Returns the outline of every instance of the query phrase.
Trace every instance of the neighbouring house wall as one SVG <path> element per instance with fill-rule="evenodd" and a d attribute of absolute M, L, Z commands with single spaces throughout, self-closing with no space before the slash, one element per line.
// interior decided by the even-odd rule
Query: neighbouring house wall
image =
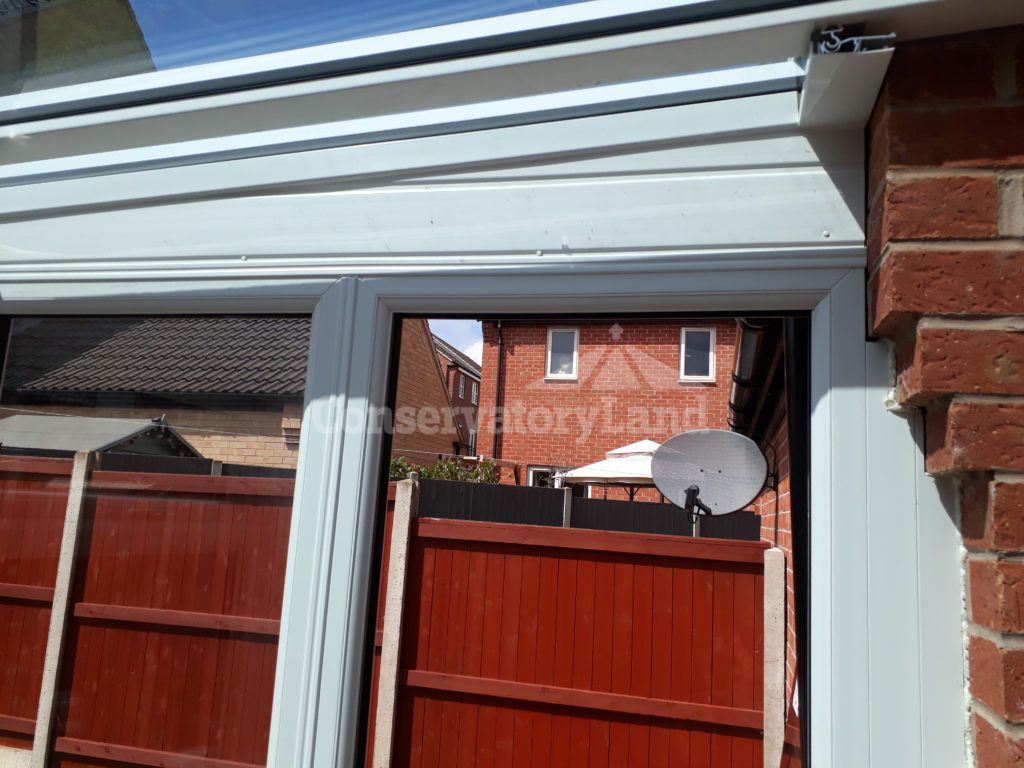
<path fill-rule="evenodd" d="M 113 418 L 151 419 L 164 415 L 168 424 L 175 428 L 183 437 L 205 457 L 223 462 L 292 469 L 296 468 L 298 453 L 297 431 L 292 438 L 286 439 L 284 429 L 297 429 L 301 423 L 302 405 L 296 402 L 279 405 L 268 410 L 228 409 L 168 408 L 164 406 L 127 407 L 31 404 L 10 406 L 18 413 L 22 409 L 30 409 L 35 412 L 49 412 L 67 415 Z M 0 418 L 11 414 L 0 404 Z"/>
<path fill-rule="evenodd" d="M 1024 764 L 1024 445 L 1024 26 L 898 45 L 869 126 L 869 288 L 872 332 L 895 341 L 897 403 L 926 410 L 926 470 L 959 477 L 961 526 L 967 556 L 970 698 L 974 745 L 978 768 Z"/>
<path fill-rule="evenodd" d="M 439 363 L 426 319 L 405 319 L 403 323 L 398 363 L 395 413 L 396 417 L 396 429 L 392 444 L 392 455 L 403 455 L 412 462 L 432 463 L 438 454 L 453 454 L 456 444 L 464 439 L 455 424 L 445 378 Z M 403 419 L 403 408 L 410 418 Z"/>
<path fill-rule="evenodd" d="M 735 321 L 685 321 L 663 322 L 615 320 L 579 323 L 554 320 L 550 322 L 502 322 L 503 343 L 501 403 L 504 409 L 504 426 L 499 438 L 498 458 L 521 465 L 521 482 L 526 483 L 528 465 L 580 466 L 603 459 L 605 452 L 642 439 L 662 441 L 681 431 L 706 427 L 728 429 L 728 407 L 737 333 Z M 716 327 L 716 381 L 708 383 L 679 382 L 680 331 L 681 327 Z M 491 456 L 493 449 L 498 363 L 496 322 L 483 322 L 483 374 L 477 452 Z M 545 381 L 547 332 L 551 326 L 579 328 L 578 378 L 571 381 Z M 642 494 L 637 500 L 656 500 Z"/>
<path fill-rule="evenodd" d="M 472 387 L 475 381 L 479 389 L 479 382 L 463 371 L 447 357 L 438 352 L 438 361 L 445 379 L 446 388 L 457 421 L 462 429 L 462 433 L 466 442 L 466 446 L 462 453 L 468 453 L 470 430 L 477 429 L 478 404 L 472 403 Z M 463 396 L 459 396 L 459 379 L 461 375 L 465 379 Z"/>

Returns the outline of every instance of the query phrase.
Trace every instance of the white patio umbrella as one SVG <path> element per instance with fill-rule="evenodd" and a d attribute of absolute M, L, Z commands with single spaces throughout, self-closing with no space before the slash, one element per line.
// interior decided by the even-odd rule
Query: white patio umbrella
<path fill-rule="evenodd" d="M 634 497 L 637 487 L 654 486 L 651 471 L 651 461 L 654 453 L 661 444 L 650 440 L 642 440 L 607 452 L 603 460 L 555 475 L 556 486 L 560 487 L 565 484 L 605 485 L 624 486 L 628 489 L 630 500 Z"/>

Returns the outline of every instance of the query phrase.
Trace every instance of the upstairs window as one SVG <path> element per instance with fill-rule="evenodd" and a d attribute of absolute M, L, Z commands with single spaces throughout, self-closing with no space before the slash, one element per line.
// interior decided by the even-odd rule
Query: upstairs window
<path fill-rule="evenodd" d="M 465 396 L 465 376 L 460 373 L 459 376 L 458 397 L 463 400 Z"/>
<path fill-rule="evenodd" d="M 689 382 L 715 382 L 715 328 L 683 328 L 681 332 L 680 349 L 680 381 Z"/>
<path fill-rule="evenodd" d="M 578 356 L 578 329 L 552 328 L 548 330 L 546 364 L 546 379 L 573 379 L 577 378 Z"/>
<path fill-rule="evenodd" d="M 471 385 L 471 404 L 476 405 L 478 404 L 479 394 L 479 382 L 473 381 Z"/>

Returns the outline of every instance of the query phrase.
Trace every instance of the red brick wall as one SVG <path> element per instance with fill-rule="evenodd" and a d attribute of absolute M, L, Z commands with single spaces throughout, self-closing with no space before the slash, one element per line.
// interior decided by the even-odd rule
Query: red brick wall
<path fill-rule="evenodd" d="M 1024 26 L 899 45 L 869 125 L 869 285 L 872 331 L 896 341 L 897 400 L 926 410 L 927 470 L 959 477 L 961 486 L 961 527 L 967 551 L 970 691 L 978 767 L 1024 765 L 1024 560 L 1024 243 Z"/>
<path fill-rule="evenodd" d="M 681 431 L 703 427 L 726 428 L 736 339 L 736 321 L 650 322 L 610 320 L 584 323 L 503 321 L 503 404 L 506 409 L 505 427 L 499 438 L 499 458 L 521 464 L 524 484 L 528 465 L 578 466 L 602 459 L 607 451 L 641 439 L 663 440 Z M 680 383 L 679 378 L 680 328 L 684 327 L 716 327 L 716 381 L 709 383 Z M 495 400 L 497 387 L 497 330 L 494 322 L 483 322 L 484 351 L 478 451 L 490 456 L 493 446 Z M 551 326 L 580 328 L 578 378 L 573 381 L 545 381 L 547 330 Z"/>
<path fill-rule="evenodd" d="M 455 444 L 461 439 L 453 417 L 444 377 L 438 361 L 426 320 L 408 319 L 403 322 L 398 364 L 395 413 L 397 422 L 402 420 L 402 409 L 410 409 L 415 421 L 408 421 L 409 428 L 403 430 L 397 424 L 392 445 L 392 455 L 403 455 L 413 462 L 431 463 L 435 454 L 453 454 Z"/>
<path fill-rule="evenodd" d="M 445 379 L 446 387 L 455 416 L 461 427 L 463 435 L 467 445 L 462 452 L 467 454 L 471 428 L 476 430 L 479 398 L 477 404 L 472 403 L 472 388 L 475 381 L 472 377 L 460 370 L 457 365 L 453 365 L 451 360 L 438 351 L 437 358 Z M 463 395 L 459 396 L 459 377 L 464 377 Z"/>

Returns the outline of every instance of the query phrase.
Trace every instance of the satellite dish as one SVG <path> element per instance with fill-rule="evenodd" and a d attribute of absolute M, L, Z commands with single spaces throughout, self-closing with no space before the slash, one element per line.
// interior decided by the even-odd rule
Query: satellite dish
<path fill-rule="evenodd" d="M 743 435 L 725 430 L 707 429 L 687 432 L 675 436 L 664 442 L 654 453 L 651 466 L 653 480 L 659 491 L 673 503 L 694 515 L 699 510 L 705 514 L 718 515 L 730 513 L 744 508 L 754 500 L 763 488 L 767 477 L 767 461 L 755 443 Z"/>

